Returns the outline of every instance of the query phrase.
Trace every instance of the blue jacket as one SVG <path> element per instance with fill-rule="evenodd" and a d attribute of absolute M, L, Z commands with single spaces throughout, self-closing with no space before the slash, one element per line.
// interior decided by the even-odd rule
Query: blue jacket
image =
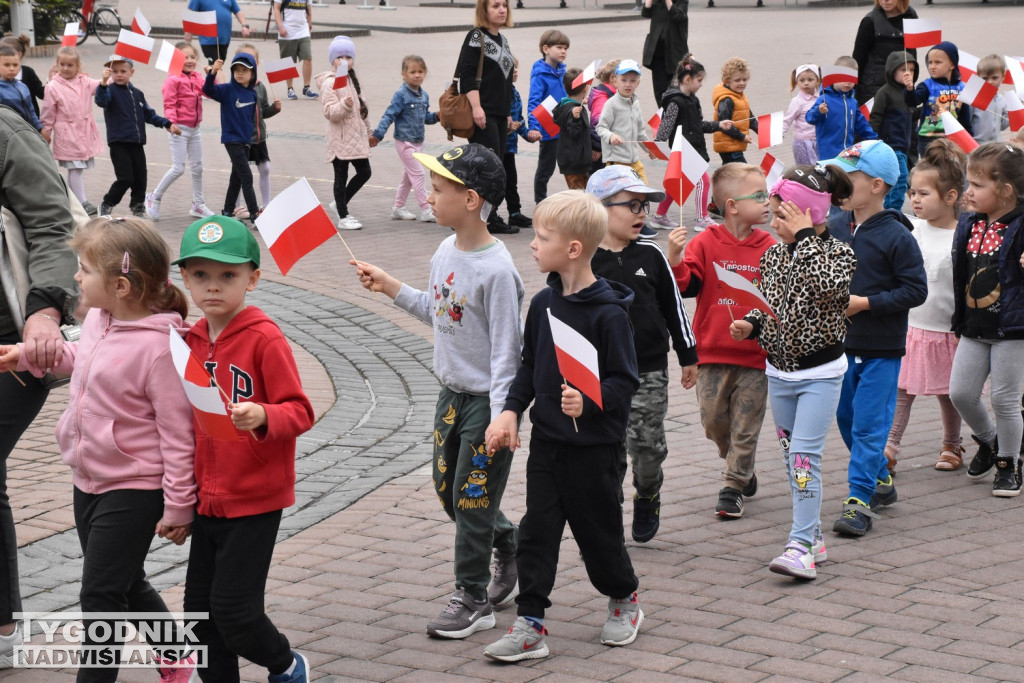
<path fill-rule="evenodd" d="M 828 223 L 829 234 L 850 245 L 856 257 L 856 268 L 850 286 L 850 295 L 868 297 L 870 309 L 850 317 L 846 340 L 846 352 L 865 357 L 902 357 L 905 353 L 909 309 L 921 305 L 927 297 L 927 280 L 920 248 L 912 234 L 913 226 L 903 214 L 895 210 L 884 210 L 865 220 L 853 234 L 853 215 L 850 211 L 837 214 Z"/>
<path fill-rule="evenodd" d="M 558 135 L 550 136 L 531 113 L 550 95 L 558 104 L 566 95 L 563 78 L 566 70 L 565 64 L 561 63 L 554 67 L 547 64 L 543 57 L 534 63 L 531 73 L 530 91 L 527 108 L 530 132 L 535 130 L 540 132 L 542 141 L 557 139 Z"/>
<path fill-rule="evenodd" d="M 1024 248 L 1024 211 L 1019 208 L 1011 213 L 998 251 L 998 336 L 1019 339 L 1024 338 L 1024 275 L 1019 264 Z M 983 287 L 981 294 L 989 293 L 992 282 L 970 265 L 975 259 L 968 255 L 967 244 L 975 222 L 986 217 L 975 213 L 966 213 L 960 216 L 954 236 L 952 251 L 953 264 L 954 310 L 951 329 L 960 336 L 964 324 L 965 304 L 965 294 L 972 285 Z M 981 298 L 975 290 L 974 296 Z"/>
<path fill-rule="evenodd" d="M 148 104 L 142 91 L 136 88 L 130 83 L 122 86 L 110 81 L 107 86 L 99 85 L 96 89 L 94 99 L 96 105 L 104 109 L 104 119 L 106 127 L 108 145 L 114 143 L 128 143 L 145 144 L 147 140 L 145 123 L 161 128 L 170 128 L 172 121 L 157 114 Z"/>
<path fill-rule="evenodd" d="M 393 121 L 395 125 L 394 138 L 405 142 L 420 143 L 424 142 L 425 124 L 434 124 L 438 122 L 437 114 L 429 110 L 430 104 L 428 92 L 421 88 L 418 92 L 413 90 L 407 84 L 403 83 L 393 96 L 391 102 L 385 111 L 376 129 L 372 134 L 378 141 L 382 140 Z"/>
<path fill-rule="evenodd" d="M 859 141 L 877 139 L 877 135 L 859 109 L 854 88 L 844 94 L 829 86 L 822 93 L 807 112 L 805 116 L 806 121 L 815 126 L 819 159 L 824 160 L 835 158 L 845 149 Z M 828 111 L 825 115 L 819 112 L 819 107 L 823 101 L 827 104 Z"/>
<path fill-rule="evenodd" d="M 38 130 L 42 130 L 42 125 L 38 118 L 32 105 L 31 95 L 27 86 L 19 80 L 9 81 L 5 79 L 0 79 L 0 104 L 5 105 L 13 109 Z"/>
<path fill-rule="evenodd" d="M 254 129 L 258 126 L 260 115 L 259 97 L 256 88 L 256 65 L 251 56 L 245 53 L 238 53 L 232 61 L 242 59 L 248 61 L 253 72 L 253 77 L 247 86 L 239 85 L 231 75 L 226 83 L 218 84 L 213 73 L 208 74 L 203 89 L 204 94 L 221 103 L 220 110 L 222 132 L 221 137 L 221 144 L 237 143 L 247 145 L 251 144 Z"/>
<path fill-rule="evenodd" d="M 959 95 L 964 86 L 958 70 L 954 67 L 952 80 L 928 78 L 919 83 L 913 91 L 904 91 L 904 100 L 910 106 L 915 107 L 922 104 L 921 124 L 918 130 L 918 135 L 926 137 L 944 137 L 944 129 L 941 119 L 941 112 L 948 111 L 959 122 L 968 133 L 973 135 L 971 109 L 970 105 L 959 102 Z"/>
<path fill-rule="evenodd" d="M 521 136 L 525 141 L 527 138 L 528 129 L 525 124 L 522 101 L 517 89 L 513 87 L 512 92 L 512 101 L 510 115 L 513 122 L 518 122 L 522 125 L 515 131 L 509 132 L 506 144 L 506 153 L 517 154 L 518 150 L 518 141 L 517 136 Z"/>

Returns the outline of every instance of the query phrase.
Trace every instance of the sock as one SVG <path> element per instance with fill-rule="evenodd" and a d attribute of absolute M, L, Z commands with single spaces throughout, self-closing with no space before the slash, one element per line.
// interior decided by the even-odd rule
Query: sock
<path fill-rule="evenodd" d="M 801 541 L 797 541 L 800 545 L 809 551 L 811 551 L 811 544 Z"/>
<path fill-rule="evenodd" d="M 527 621 L 538 633 L 543 633 L 543 619 L 529 616 L 523 616 L 523 619 Z"/>

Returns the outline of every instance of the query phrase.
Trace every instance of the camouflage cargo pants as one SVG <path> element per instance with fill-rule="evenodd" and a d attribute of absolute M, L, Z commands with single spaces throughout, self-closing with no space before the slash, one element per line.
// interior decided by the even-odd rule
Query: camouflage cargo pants
<path fill-rule="evenodd" d="M 668 370 L 640 373 L 640 385 L 632 400 L 629 420 L 626 432 L 626 445 L 632 465 L 634 487 L 638 496 L 650 498 L 659 493 L 663 483 L 663 465 L 668 453 L 664 424 L 668 406 Z M 621 466 L 621 479 L 625 479 L 626 465 L 624 451 Z"/>

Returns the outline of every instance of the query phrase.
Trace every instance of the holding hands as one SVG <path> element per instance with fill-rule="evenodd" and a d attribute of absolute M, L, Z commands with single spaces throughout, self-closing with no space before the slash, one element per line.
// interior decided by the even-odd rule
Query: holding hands
<path fill-rule="evenodd" d="M 191 524 L 176 526 L 170 526 L 161 521 L 156 525 L 155 534 L 162 538 L 172 541 L 176 545 L 183 545 L 184 542 L 191 533 Z"/>
<path fill-rule="evenodd" d="M 518 432 L 518 419 L 515 412 L 506 410 L 499 414 L 488 426 L 485 432 L 485 441 L 487 452 L 490 455 L 503 448 L 508 448 L 513 452 L 519 447 L 520 443 Z"/>

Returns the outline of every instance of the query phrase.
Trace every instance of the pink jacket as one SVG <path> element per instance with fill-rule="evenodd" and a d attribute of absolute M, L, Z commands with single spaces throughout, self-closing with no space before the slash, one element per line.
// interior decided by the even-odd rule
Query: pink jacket
<path fill-rule="evenodd" d="M 71 467 L 74 486 L 86 493 L 99 494 L 119 489 L 164 490 L 163 523 L 176 527 L 192 521 L 197 497 L 194 470 L 195 447 L 192 410 L 171 358 L 168 337 L 170 325 L 183 333 L 182 318 L 176 313 L 157 313 L 137 321 L 115 321 L 105 310 L 91 309 L 85 318 L 80 342 L 65 344 L 62 361 L 54 370 L 55 374 L 71 376 L 68 407 L 57 424 L 56 433 L 63 461 Z M 23 353 L 18 367 L 40 377 L 44 372 L 28 363 Z"/>
<path fill-rule="evenodd" d="M 792 127 L 795 140 L 816 140 L 815 126 L 806 121 L 805 115 L 817 99 L 818 95 L 809 95 L 798 89 L 796 95 L 792 98 L 784 117 L 783 136 Z"/>
<path fill-rule="evenodd" d="M 198 71 L 194 70 L 188 74 L 182 74 L 168 77 L 161 88 L 164 102 L 164 116 L 176 124 L 193 128 L 198 126 L 202 119 L 202 105 L 204 78 Z"/>
<path fill-rule="evenodd" d="M 70 80 L 57 76 L 50 80 L 46 87 L 40 118 L 44 130 L 52 130 L 53 157 L 59 161 L 83 161 L 91 159 L 103 150 L 103 144 L 93 112 L 93 95 L 100 82 L 80 73 Z"/>
<path fill-rule="evenodd" d="M 333 159 L 345 160 L 370 158 L 370 151 L 368 139 L 371 131 L 366 121 L 360 117 L 359 97 L 350 78 L 346 86 L 337 90 L 333 89 L 334 71 L 326 71 L 316 77 L 317 88 L 320 93 L 324 117 L 328 120 L 326 139 L 326 160 L 329 164 Z M 350 107 L 344 101 L 350 95 L 354 104 Z"/>

